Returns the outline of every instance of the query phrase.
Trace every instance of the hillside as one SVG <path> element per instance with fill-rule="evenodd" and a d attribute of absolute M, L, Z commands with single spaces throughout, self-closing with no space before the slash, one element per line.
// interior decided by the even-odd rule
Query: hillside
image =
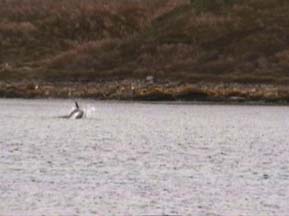
<path fill-rule="evenodd" d="M 0 4 L 0 77 L 2 81 L 14 81 L 33 80 L 51 82 L 89 82 L 109 80 L 142 79 L 150 75 L 154 76 L 157 81 L 177 81 L 191 83 L 199 82 L 284 85 L 289 83 L 289 1 L 283 0 L 239 0 L 233 4 L 203 9 L 185 0 L 181 1 L 172 1 L 168 0 L 152 1 L 148 0 L 140 1 L 126 0 L 122 1 L 64 0 L 59 1 L 47 0 L 6 1 L 2 0 Z"/>

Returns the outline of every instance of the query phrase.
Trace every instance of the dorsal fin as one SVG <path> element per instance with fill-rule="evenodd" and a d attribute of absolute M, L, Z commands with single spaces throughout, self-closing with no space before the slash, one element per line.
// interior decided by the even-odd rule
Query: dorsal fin
<path fill-rule="evenodd" d="M 79 109 L 79 105 L 78 105 L 77 101 L 75 101 L 75 105 L 77 109 Z"/>

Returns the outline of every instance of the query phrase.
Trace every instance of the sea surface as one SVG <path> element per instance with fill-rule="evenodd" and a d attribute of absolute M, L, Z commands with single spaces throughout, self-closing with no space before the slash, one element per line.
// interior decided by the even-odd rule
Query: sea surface
<path fill-rule="evenodd" d="M 86 118 L 78 120 L 66 119 L 60 117 L 68 114 L 73 107 L 73 100 L 38 100 L 0 99 L 0 216 L 64 216 L 83 215 L 116 216 L 169 215 L 217 216 L 289 216 L 289 106 L 225 105 L 177 103 L 104 102 L 91 100 L 80 100 L 79 104 L 86 112 Z"/>

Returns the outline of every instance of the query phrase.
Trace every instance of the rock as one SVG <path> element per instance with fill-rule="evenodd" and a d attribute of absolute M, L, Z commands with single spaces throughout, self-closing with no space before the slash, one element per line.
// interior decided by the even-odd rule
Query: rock
<path fill-rule="evenodd" d="M 245 97 L 237 96 L 233 96 L 229 97 L 230 102 L 231 101 L 238 102 L 242 102 L 246 101 L 246 98 Z"/>
<path fill-rule="evenodd" d="M 11 71 L 12 70 L 12 66 L 8 63 L 5 63 L 0 66 L 2 72 L 3 71 Z"/>
<path fill-rule="evenodd" d="M 146 79 L 147 82 L 153 84 L 154 82 L 154 77 L 152 76 L 147 76 Z"/>

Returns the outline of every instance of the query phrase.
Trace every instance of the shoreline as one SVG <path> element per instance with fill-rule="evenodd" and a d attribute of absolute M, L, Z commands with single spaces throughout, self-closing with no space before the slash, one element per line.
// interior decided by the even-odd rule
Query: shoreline
<path fill-rule="evenodd" d="M 38 98 L 76 98 L 106 100 L 139 101 L 177 101 L 200 102 L 204 102 L 250 104 L 289 104 L 289 87 L 285 85 L 269 84 L 251 84 L 229 83 L 213 83 L 205 82 L 191 83 L 166 81 L 128 80 L 110 80 L 112 81 L 90 82 L 41 82 L 34 81 L 4 82 L 0 82 L 0 98 L 25 98 L 29 99 Z"/>

